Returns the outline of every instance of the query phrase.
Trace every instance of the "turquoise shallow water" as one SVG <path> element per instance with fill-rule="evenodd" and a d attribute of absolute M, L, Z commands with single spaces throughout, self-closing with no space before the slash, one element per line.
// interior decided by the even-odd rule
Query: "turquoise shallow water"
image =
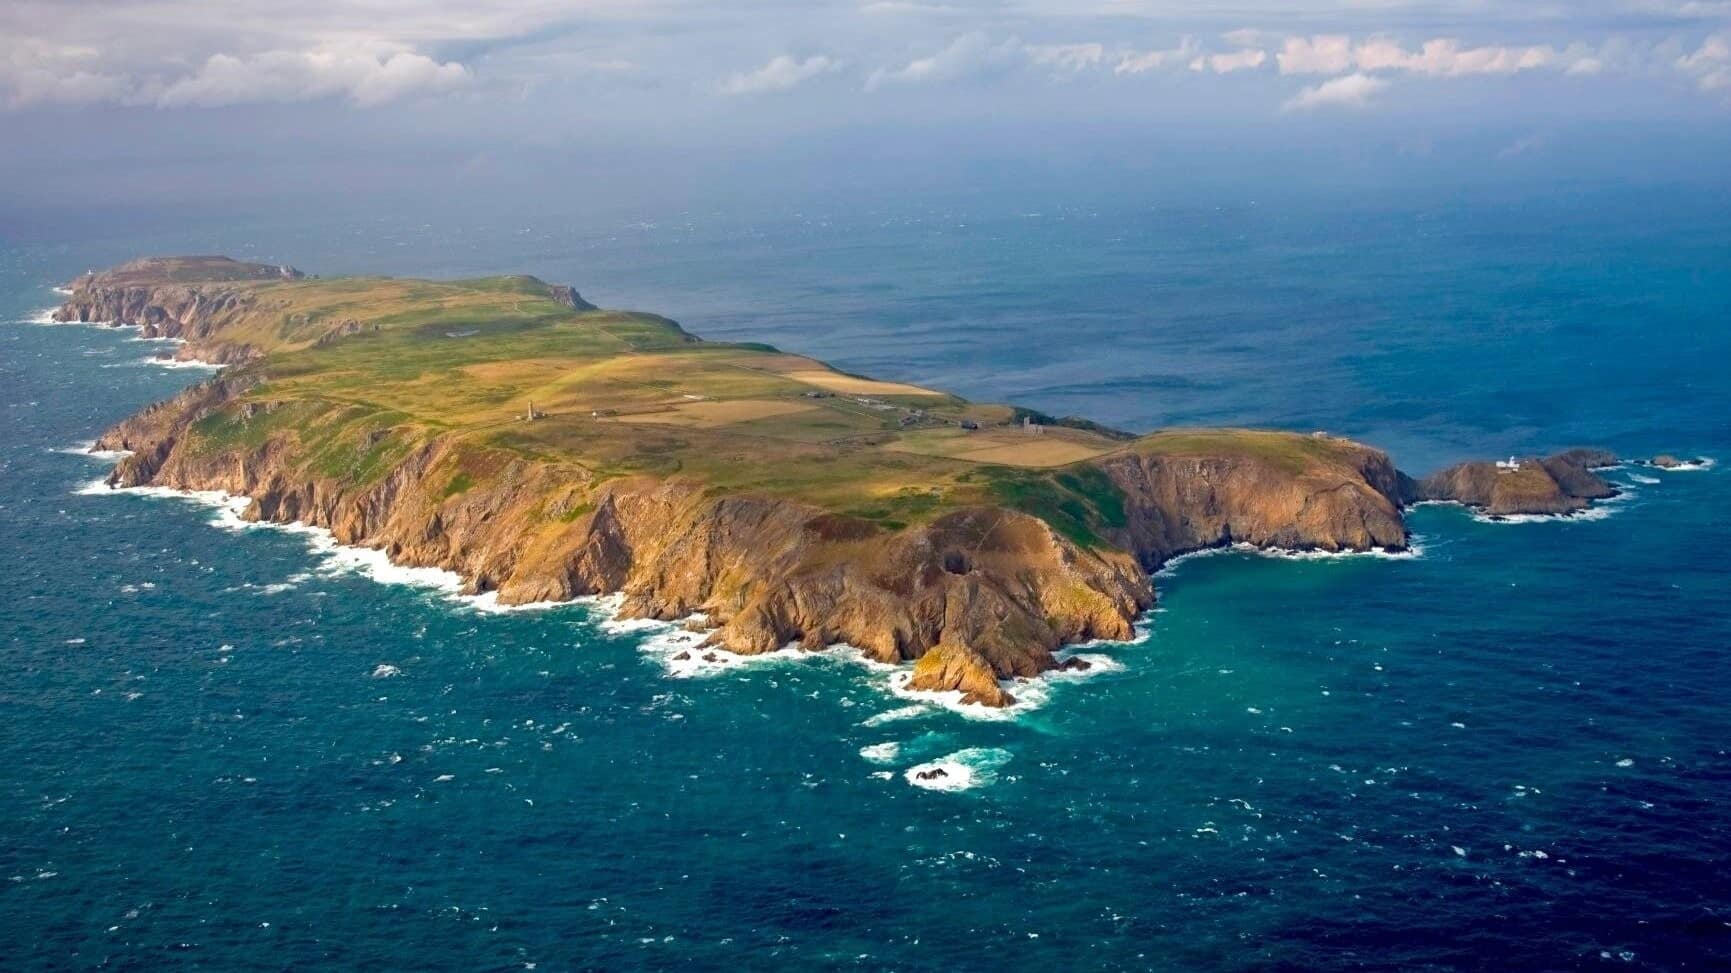
<path fill-rule="evenodd" d="M 177 499 L 78 494 L 103 464 L 62 450 L 192 377 L 138 363 L 151 349 L 124 332 L 8 323 L 0 327 L 0 942 L 5 968 L 526 969 L 715 967 L 1249 969 L 1717 969 L 1731 961 L 1731 761 L 1723 702 L 1731 693 L 1725 467 L 1702 473 L 1616 472 L 1634 493 L 1602 520 L 1493 526 L 1446 507 L 1414 512 L 1422 556 L 1295 562 L 1232 553 L 1186 561 L 1163 579 L 1144 642 L 1096 648 L 1121 668 L 1051 688 L 1043 707 L 1009 722 L 980 722 L 887 695 L 883 675 L 833 658 L 775 661 L 701 679 L 670 679 L 638 633 L 609 631 L 592 608 L 481 614 L 432 589 L 378 583 L 279 531 L 222 529 L 213 510 Z M 0 263 L 0 320 L 19 321 L 54 299 L 46 286 L 80 269 L 147 250 L 243 250 L 251 239 L 312 269 L 448 273 L 526 269 L 576 283 L 595 299 L 671 312 L 700 334 L 763 338 L 855 368 L 1146 426 L 1162 421 L 1260 421 L 1371 436 L 1416 472 L 1457 456 L 1586 443 L 1731 456 L 1727 331 L 1731 254 L 1722 207 L 1660 198 L 1635 207 L 1435 205 L 1369 216 L 1166 210 L 1108 215 L 1021 205 L 830 219 L 804 214 L 744 222 L 716 214 L 599 230 L 262 225 L 9 247 Z M 981 776 L 965 792 L 922 791 L 903 777 L 909 766 L 955 754 Z"/>

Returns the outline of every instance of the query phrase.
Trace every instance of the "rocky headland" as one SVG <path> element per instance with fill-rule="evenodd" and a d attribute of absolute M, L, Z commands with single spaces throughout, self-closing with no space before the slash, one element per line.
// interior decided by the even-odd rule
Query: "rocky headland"
<path fill-rule="evenodd" d="M 109 477 L 113 485 L 216 491 L 250 498 L 246 518 L 323 526 L 342 543 L 379 549 L 400 564 L 446 568 L 510 605 L 622 592 L 624 616 L 673 621 L 701 615 L 713 629 L 707 644 L 741 654 L 848 643 L 876 661 L 914 664 L 910 689 L 957 692 L 970 704 L 1009 705 L 1015 680 L 1057 668 L 1060 647 L 1093 639 L 1125 640 L 1155 597 L 1150 575 L 1177 554 L 1234 544 L 1295 551 L 1404 551 L 1409 541 L 1402 508 L 1420 500 L 1454 500 L 1494 515 L 1572 513 L 1616 491 L 1592 471 L 1617 460 L 1592 449 L 1511 464 L 1467 463 L 1418 481 L 1402 475 L 1381 450 L 1335 437 L 1249 430 L 1172 430 L 1141 437 L 842 373 L 767 346 L 703 343 L 664 318 L 595 309 L 572 290 L 521 277 L 442 283 L 372 278 L 317 280 L 288 269 L 205 257 L 145 260 L 79 278 L 55 319 L 139 326 L 148 335 L 184 339 L 184 354 L 237 365 L 104 432 L 96 448 L 130 451 Z"/>
<path fill-rule="evenodd" d="M 1546 457 L 1512 458 L 1494 462 L 1468 462 L 1452 466 L 1420 480 L 1404 479 L 1402 492 L 1405 502 L 1457 502 L 1492 518 L 1522 515 L 1569 516 L 1588 509 L 1592 502 L 1616 498 L 1618 490 L 1595 471 L 1619 465 L 1623 461 L 1608 451 L 1593 449 L 1574 449 Z"/>

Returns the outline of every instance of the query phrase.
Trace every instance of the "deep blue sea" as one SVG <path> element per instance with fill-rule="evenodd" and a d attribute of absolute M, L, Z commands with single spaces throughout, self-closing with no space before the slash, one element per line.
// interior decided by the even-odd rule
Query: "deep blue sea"
<path fill-rule="evenodd" d="M 1656 190 L 1121 203 L 998 197 L 683 212 L 589 221 L 568 212 L 516 219 L 302 215 L 208 223 L 161 218 L 57 240 L 7 239 L 0 263 L 0 968 L 274 970 L 753 969 L 1554 970 L 1731 969 L 1731 197 Z M 888 694 L 884 674 L 831 656 L 770 660 L 704 678 L 672 678 L 639 632 L 610 627 L 595 606 L 491 615 L 431 587 L 388 583 L 291 532 L 223 527 L 219 511 L 186 500 L 80 492 L 105 466 L 71 448 L 199 375 L 153 366 L 130 331 L 27 323 L 77 271 L 152 252 L 223 252 L 331 273 L 537 273 L 604 304 L 665 312 L 706 337 L 768 341 L 850 369 L 1142 428 L 1234 422 L 1349 434 L 1386 447 L 1414 474 L 1458 459 L 1584 445 L 1718 457 L 1708 472 L 1615 471 L 1630 496 L 1591 521 L 1490 524 L 1441 506 L 1414 512 L 1420 556 L 1295 561 L 1234 554 L 1187 560 L 1162 578 L 1145 640 L 1096 648 L 1119 667 L 1048 688 L 1042 705 L 1011 720 L 978 720 Z M 908 768 L 946 758 L 975 772 L 962 791 L 912 787 Z"/>

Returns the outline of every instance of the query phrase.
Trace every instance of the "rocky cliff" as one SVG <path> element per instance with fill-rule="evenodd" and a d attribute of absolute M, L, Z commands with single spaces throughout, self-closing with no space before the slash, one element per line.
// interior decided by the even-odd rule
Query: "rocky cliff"
<path fill-rule="evenodd" d="M 1149 572 L 1173 554 L 1236 542 L 1297 549 L 1403 548 L 1407 538 L 1393 497 L 1394 469 L 1379 451 L 1353 446 L 1338 465 L 1296 473 L 1253 455 L 1218 457 L 1126 456 L 1100 465 L 1127 499 L 1111 545 L 1087 547 L 1061 535 L 1040 518 L 1009 509 L 981 507 L 956 511 L 919 526 L 891 531 L 784 499 L 712 496 L 698 483 L 640 478 L 596 479 L 582 468 L 509 456 L 478 456 L 464 443 L 436 439 L 414 450 L 375 481 L 358 484 L 318 474 L 288 435 L 265 439 L 246 451 L 203 449 L 198 422 L 232 407 L 252 382 L 243 374 L 202 383 L 114 427 L 97 448 L 132 451 L 111 476 L 117 486 L 150 484 L 252 497 L 248 518 L 325 526 L 343 543 L 383 549 L 397 563 L 456 570 L 474 591 L 496 591 L 505 603 L 526 603 L 621 591 L 625 616 L 674 620 L 701 613 L 716 627 L 712 641 L 732 651 L 753 655 L 796 643 L 812 649 L 844 641 L 881 662 L 919 661 L 911 688 L 961 691 L 968 701 L 1001 706 L 1012 700 L 997 680 L 1034 675 L 1055 667 L 1054 651 L 1069 642 L 1132 637 L 1134 619 L 1154 601 Z M 495 466 L 487 486 L 452 494 L 448 485 L 461 469 L 480 463 Z M 260 406 L 242 405 L 239 419 L 258 418 Z"/>
<path fill-rule="evenodd" d="M 465 444 L 437 439 L 417 449 L 372 483 L 355 484 L 317 474 L 288 436 L 271 438 L 244 452 L 201 449 L 196 425 L 232 402 L 250 383 L 239 376 L 203 383 L 122 423 L 100 438 L 97 449 L 132 451 L 111 474 L 115 486 L 158 485 L 252 497 L 248 518 L 325 526 L 343 543 L 383 549 L 398 564 L 444 567 L 462 574 L 472 591 L 496 591 L 504 603 L 528 603 L 623 591 L 625 616 L 674 620 L 701 613 L 717 628 L 711 640 L 735 653 L 762 654 L 795 643 L 814 649 L 843 641 L 884 662 L 914 660 L 941 646 L 951 668 L 919 671 L 914 688 L 963 690 L 974 701 L 998 706 L 1010 701 L 995 679 L 1035 675 L 1055 666 L 1052 652 L 1067 642 L 1131 637 L 1133 621 L 1154 599 L 1148 576 L 1125 551 L 1082 548 L 1033 516 L 1005 509 L 965 508 L 920 526 L 893 532 L 784 499 L 712 496 L 699 483 L 619 477 L 601 482 L 583 468 L 510 456 L 481 456 Z M 463 467 L 492 464 L 488 485 L 452 495 L 449 485 Z"/>
<path fill-rule="evenodd" d="M 1406 549 L 1408 537 L 1401 513 L 1399 475 L 1385 453 L 1362 445 L 1335 441 L 1317 458 L 1298 464 L 1254 450 L 1231 450 L 1211 455 L 1126 452 L 1099 463 L 1125 498 L 1125 526 L 1112 532 L 1113 540 L 1152 570 L 1179 553 L 1239 543 L 1288 550 L 1362 551 L 1379 548 L 1396 551 Z M 1240 434 L 1284 439 L 1302 444 L 1302 439 L 1275 434 Z"/>
<path fill-rule="evenodd" d="M 52 315 L 55 321 L 121 324 L 139 327 L 144 337 L 177 339 L 186 343 L 175 356 L 182 360 L 198 360 L 224 364 L 242 363 L 257 356 L 257 350 L 250 344 L 221 337 L 226 330 L 258 312 L 259 294 L 253 285 L 261 281 L 296 280 L 305 276 L 293 268 L 245 263 L 218 257 L 192 258 L 145 258 L 108 270 L 84 274 L 71 283 L 69 299 Z"/>

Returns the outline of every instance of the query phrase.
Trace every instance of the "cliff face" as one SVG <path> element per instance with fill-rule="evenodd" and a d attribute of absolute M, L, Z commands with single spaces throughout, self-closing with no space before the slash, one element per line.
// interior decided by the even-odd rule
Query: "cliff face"
<path fill-rule="evenodd" d="M 1402 487 L 1408 502 L 1431 501 L 1458 502 L 1492 516 L 1539 515 L 1567 515 L 1586 509 L 1591 501 L 1617 496 L 1617 490 L 1593 471 L 1618 464 L 1616 455 L 1597 449 L 1575 449 L 1544 458 L 1533 457 L 1508 463 L 1472 462 L 1457 464 L 1421 480 L 1406 480 Z"/>
<path fill-rule="evenodd" d="M 1400 512 L 1399 475 L 1384 452 L 1354 445 L 1340 448 L 1338 461 L 1294 470 L 1273 459 L 1241 454 L 1206 457 L 1125 454 L 1100 464 L 1126 498 L 1126 525 L 1113 539 L 1151 569 L 1178 553 L 1236 543 L 1281 549 L 1340 551 L 1377 549 L 1404 550 L 1408 535 Z"/>
<path fill-rule="evenodd" d="M 625 616 L 674 620 L 699 612 L 717 626 L 713 641 L 735 652 L 755 655 L 795 643 L 812 649 L 843 641 L 884 662 L 918 660 L 911 688 L 960 691 L 971 702 L 1002 706 L 1012 700 L 996 681 L 1053 669 L 1053 651 L 1070 642 L 1133 637 L 1133 620 L 1154 601 L 1148 570 L 1180 552 L 1241 541 L 1265 546 L 1339 550 L 1404 547 L 1407 536 L 1392 498 L 1396 474 L 1383 453 L 1355 447 L 1336 465 L 1300 476 L 1258 458 L 1120 457 L 1101 466 L 1126 499 L 1124 525 L 1107 547 L 1083 547 L 1031 515 L 988 506 L 962 510 L 895 532 L 780 498 L 710 497 L 700 484 L 640 478 L 596 479 L 582 468 L 509 456 L 478 456 L 464 443 L 437 439 L 416 449 L 374 482 L 358 486 L 311 472 L 291 438 L 270 438 L 248 450 L 201 451 L 191 430 L 200 418 L 228 408 L 258 411 L 259 404 L 229 405 L 251 385 L 244 375 L 205 382 L 122 423 L 101 438 L 99 448 L 133 450 L 111 477 L 117 486 L 152 484 L 252 497 L 248 518 L 325 526 L 343 543 L 379 548 L 399 563 L 456 570 L 474 591 L 496 590 L 505 603 L 528 603 L 623 591 Z M 453 474 L 479 462 L 495 466 L 486 486 L 451 494 Z"/>
<path fill-rule="evenodd" d="M 52 316 L 58 322 L 107 323 L 138 326 L 145 337 L 178 339 L 188 343 L 176 356 L 225 364 L 237 364 L 255 358 L 258 351 L 246 343 L 219 339 L 218 335 L 257 311 L 258 296 L 252 285 L 260 281 L 300 279 L 303 275 L 292 268 L 244 263 L 216 257 L 138 260 L 107 271 L 85 274 L 73 281 L 71 297 Z M 199 279 L 195 282 L 177 282 L 176 277 L 190 275 Z"/>
<path fill-rule="evenodd" d="M 135 451 L 118 465 L 110 481 L 121 486 L 153 484 L 191 490 L 217 490 L 253 498 L 248 518 L 325 526 L 343 543 L 380 548 L 400 564 L 444 567 L 465 576 L 472 591 L 496 590 L 505 603 L 527 603 L 623 590 L 625 616 L 673 620 L 700 612 L 718 627 L 712 640 L 736 653 L 762 654 L 794 642 L 812 649 L 843 641 L 886 663 L 917 659 L 939 645 L 953 665 L 918 671 L 913 688 L 965 691 L 974 702 L 1008 703 L 995 678 L 1033 675 L 1054 667 L 1053 651 L 1069 641 L 1131 638 L 1133 619 L 1153 601 L 1147 575 L 1122 551 L 1082 549 L 1034 517 L 1001 509 L 967 509 L 895 533 L 783 499 L 708 496 L 700 484 L 618 478 L 600 483 L 580 468 L 513 457 L 478 457 L 464 444 L 436 440 L 414 451 L 377 481 L 358 487 L 311 473 L 288 440 L 272 439 L 246 452 L 202 452 L 190 440 L 188 428 L 247 388 L 244 379 L 205 382 L 110 429 L 97 447 Z M 485 486 L 450 495 L 452 472 L 477 461 L 503 463 Z"/>

